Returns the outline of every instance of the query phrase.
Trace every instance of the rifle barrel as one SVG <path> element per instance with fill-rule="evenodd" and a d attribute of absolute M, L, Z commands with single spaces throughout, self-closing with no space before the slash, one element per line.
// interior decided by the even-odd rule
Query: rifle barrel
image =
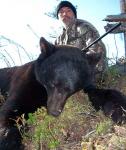
<path fill-rule="evenodd" d="M 115 29 L 121 25 L 121 22 L 120 22 L 113 27 L 108 30 L 108 31 L 98 38 L 85 48 L 81 49 L 84 51 L 88 51 L 89 48 L 100 40 L 104 37 L 109 33 L 113 31 Z"/>

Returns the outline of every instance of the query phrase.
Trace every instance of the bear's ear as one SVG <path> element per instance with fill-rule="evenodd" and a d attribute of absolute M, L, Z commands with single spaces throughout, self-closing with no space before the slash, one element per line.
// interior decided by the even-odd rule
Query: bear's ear
<path fill-rule="evenodd" d="M 47 56 L 51 55 L 55 50 L 55 46 L 46 40 L 45 38 L 41 37 L 40 40 L 40 47 L 41 53 L 42 53 Z"/>
<path fill-rule="evenodd" d="M 100 60 L 102 56 L 102 52 L 97 52 L 99 53 L 93 52 L 87 52 L 86 55 L 88 62 L 90 65 L 96 65 Z"/>

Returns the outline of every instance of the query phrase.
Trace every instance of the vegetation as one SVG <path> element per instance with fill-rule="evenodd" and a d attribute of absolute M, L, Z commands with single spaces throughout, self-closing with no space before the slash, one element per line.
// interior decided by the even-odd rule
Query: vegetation
<path fill-rule="evenodd" d="M 17 126 L 19 129 L 23 138 L 23 143 L 25 146 L 25 150 L 126 150 L 126 124 L 119 125 L 112 122 L 112 120 L 104 116 L 103 111 L 96 112 L 93 108 L 88 99 L 87 95 L 80 91 L 74 95 L 69 98 L 66 104 L 63 112 L 60 116 L 56 118 L 48 115 L 45 108 L 40 108 L 34 113 L 29 113 L 27 121 L 24 117 L 24 114 L 19 118 L 16 121 Z M 110 67 L 108 71 L 103 79 L 98 81 L 98 86 L 102 87 L 113 88 L 117 89 L 121 91 L 126 95 L 126 75 L 121 75 L 118 70 Z M 4 96 L 0 95 L 1 105 L 4 101 Z"/>
<path fill-rule="evenodd" d="M 81 91 L 70 97 L 65 106 L 63 113 L 57 118 L 48 115 L 45 108 L 40 108 L 34 113 L 29 115 L 29 119 L 25 120 L 23 115 L 17 122 L 17 125 L 21 132 L 23 137 L 23 142 L 25 146 L 25 150 L 82 150 L 126 150 L 126 124 L 118 125 L 113 123 L 111 119 L 105 117 L 102 111 L 96 112 L 92 107 L 88 99 L 87 95 L 86 95 Z M 126 82 L 126 75 L 120 75 L 118 71 L 111 69 L 113 70 L 108 70 L 106 77 L 101 83 L 100 81 L 100 86 L 109 87 L 110 85 L 114 88 L 119 89 L 126 94 L 125 84 Z M 22 131 L 21 129 L 22 127 L 18 123 L 19 120 L 21 120 L 24 127 Z"/>

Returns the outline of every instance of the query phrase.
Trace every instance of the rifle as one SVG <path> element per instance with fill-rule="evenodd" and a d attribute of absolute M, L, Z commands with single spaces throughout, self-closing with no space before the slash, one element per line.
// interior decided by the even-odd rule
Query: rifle
<path fill-rule="evenodd" d="M 82 49 L 83 51 L 88 52 L 88 49 L 93 45 L 99 41 L 109 33 L 113 31 L 115 29 L 121 25 L 121 22 L 120 22 L 113 27 L 108 30 L 108 31 L 98 38 L 85 48 Z"/>

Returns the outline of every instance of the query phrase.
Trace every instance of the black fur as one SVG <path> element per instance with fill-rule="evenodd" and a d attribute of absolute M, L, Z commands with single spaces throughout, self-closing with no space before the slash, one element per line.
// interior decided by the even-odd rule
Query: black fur
<path fill-rule="evenodd" d="M 98 56 L 97 53 L 95 56 L 89 54 L 88 56 L 78 48 L 70 46 L 55 46 L 46 41 L 44 38 L 40 38 L 40 43 L 41 53 L 37 60 L 18 67 L 0 69 L 0 88 L 4 91 L 8 90 L 9 95 L 6 101 L 3 105 L 0 110 L 0 150 L 17 150 L 20 148 L 21 138 L 20 133 L 14 125 L 14 120 L 23 113 L 26 115 L 30 112 L 34 112 L 38 107 L 45 106 L 48 113 L 54 116 L 59 116 L 63 109 L 66 102 L 67 98 L 76 92 L 82 89 L 87 93 L 92 104 L 97 110 L 102 109 L 106 115 L 110 116 L 115 122 L 122 121 L 123 112 L 122 107 L 126 110 L 126 98 L 119 92 L 114 90 L 106 89 L 96 89 L 93 83 L 89 63 L 92 56 L 95 58 L 92 60 L 97 60 Z M 13 138 L 13 136 L 15 130 L 15 134 Z"/>

